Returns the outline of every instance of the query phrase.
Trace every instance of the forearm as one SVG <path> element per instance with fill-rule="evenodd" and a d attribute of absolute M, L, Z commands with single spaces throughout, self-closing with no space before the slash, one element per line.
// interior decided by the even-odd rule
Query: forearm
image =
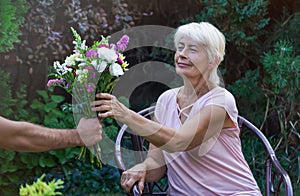
<path fill-rule="evenodd" d="M 178 130 L 171 127 L 165 126 L 154 121 L 146 118 L 138 114 L 131 110 L 129 110 L 127 116 L 121 119 L 121 123 L 122 122 L 127 125 L 130 129 L 143 137 L 151 143 L 163 150 L 170 152 L 176 152 L 183 151 L 187 150 L 191 141 L 195 136 L 195 128 L 187 129 L 186 128 L 182 129 L 182 127 Z"/>
<path fill-rule="evenodd" d="M 147 156 L 144 162 L 146 170 L 146 181 L 157 181 L 165 174 L 166 170 L 166 166 L 163 155 L 162 150 L 151 144 L 150 143 Z"/>
<path fill-rule="evenodd" d="M 191 118 L 186 120 L 184 124 L 177 130 L 173 128 L 162 125 L 158 123 L 145 118 L 130 110 L 129 111 L 129 115 L 121 119 L 125 122 L 122 122 L 128 125 L 131 129 L 133 131 L 142 136 L 151 143 L 165 151 L 171 152 L 175 152 L 186 151 L 192 149 L 206 141 L 210 138 L 217 136 L 221 131 L 224 124 L 225 118 L 230 119 L 226 116 L 226 112 L 223 108 L 216 106 L 207 106 Z"/>
<path fill-rule="evenodd" d="M 40 126 L 25 122 L 19 122 L 21 127 L 23 127 L 23 129 L 16 132 L 12 140 L 10 149 L 15 151 L 32 152 L 39 152 L 51 150 L 64 148 L 77 146 L 84 145 L 76 129 L 53 129 Z"/>
<path fill-rule="evenodd" d="M 169 141 L 175 136 L 176 132 L 176 130 L 170 127 L 167 127 L 160 124 L 152 120 L 150 120 L 138 114 L 131 110 L 128 110 L 129 115 L 124 116 L 124 118 L 120 120 L 129 127 L 130 127 L 130 129 L 146 139 L 151 143 L 158 147 L 160 147 L 164 150 L 167 144 L 168 146 Z"/>
<path fill-rule="evenodd" d="M 164 164 L 160 164 L 151 158 L 147 158 L 144 162 L 146 169 L 146 176 L 145 181 L 150 182 L 157 181 L 161 178 L 162 178 L 166 171 L 166 166 Z"/>

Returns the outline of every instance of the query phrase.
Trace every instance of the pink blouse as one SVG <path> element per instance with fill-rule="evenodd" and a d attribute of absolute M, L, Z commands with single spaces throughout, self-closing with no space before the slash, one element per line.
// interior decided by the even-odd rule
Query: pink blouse
<path fill-rule="evenodd" d="M 187 120 L 193 116 L 205 106 L 213 104 L 224 108 L 232 120 L 236 124 L 236 128 L 224 129 L 218 134 L 207 140 L 205 142 L 191 150 L 183 152 L 170 153 L 163 151 L 165 161 L 167 165 L 167 171 L 169 186 L 169 195 L 201 195 L 205 196 L 224 195 L 249 195 L 253 196 L 261 195 L 259 188 L 246 161 L 245 160 L 241 150 L 241 143 L 239 135 L 240 131 L 237 122 L 238 113 L 234 97 L 225 89 L 220 87 L 216 87 L 201 97 L 193 104 Z M 179 109 L 177 103 L 177 95 L 179 88 L 166 91 L 160 96 L 156 105 L 155 117 L 161 124 L 178 129 L 182 126 L 179 116 Z"/>

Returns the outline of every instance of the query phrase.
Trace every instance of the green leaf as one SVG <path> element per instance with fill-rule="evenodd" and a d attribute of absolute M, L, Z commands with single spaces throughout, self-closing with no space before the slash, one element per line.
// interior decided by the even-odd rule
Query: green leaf
<path fill-rule="evenodd" d="M 41 157 L 40 157 L 39 161 L 39 165 L 42 167 L 53 167 L 57 165 L 57 161 L 56 163 L 54 159 L 52 158 L 54 157 L 47 156 L 43 156 Z"/>
<path fill-rule="evenodd" d="M 30 107 L 33 109 L 38 109 L 43 107 L 45 105 L 43 104 L 39 101 L 36 99 L 34 99 L 31 104 Z"/>
<path fill-rule="evenodd" d="M 56 103 L 60 103 L 66 99 L 62 96 L 58 95 L 52 95 L 51 94 L 50 99 Z"/>
<path fill-rule="evenodd" d="M 39 155 L 36 153 L 20 153 L 20 159 L 22 163 L 26 165 L 27 168 L 32 168 L 38 165 L 38 163 Z"/>
<path fill-rule="evenodd" d="M 45 101 L 48 101 L 49 99 L 49 97 L 47 91 L 43 90 L 37 90 L 37 93 L 41 96 L 42 96 Z"/>
<path fill-rule="evenodd" d="M 64 149 L 52 151 L 49 152 L 50 154 L 55 156 L 57 159 L 58 157 L 59 163 L 63 164 L 70 160 L 71 159 L 72 159 L 79 154 L 79 150 L 76 148 L 66 148 L 68 149 Z"/>

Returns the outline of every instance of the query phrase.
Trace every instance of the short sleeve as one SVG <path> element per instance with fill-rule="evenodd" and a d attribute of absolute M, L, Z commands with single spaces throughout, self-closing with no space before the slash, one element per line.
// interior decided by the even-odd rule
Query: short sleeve
<path fill-rule="evenodd" d="M 229 116 L 236 126 L 238 126 L 237 120 L 238 114 L 238 112 L 235 99 L 233 95 L 230 92 L 223 88 L 219 88 L 214 92 L 212 93 L 206 101 L 206 104 L 204 105 L 216 105 L 224 108 Z"/>

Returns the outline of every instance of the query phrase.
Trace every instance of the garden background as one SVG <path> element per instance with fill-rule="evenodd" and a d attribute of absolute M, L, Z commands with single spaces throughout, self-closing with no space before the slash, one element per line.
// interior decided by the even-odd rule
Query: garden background
<path fill-rule="evenodd" d="M 242 2 L 238 0 L 136 0 L 42 0 L 38 1 L 28 0 L 0 0 L 0 106 L 1 116 L 16 120 L 24 120 L 50 127 L 63 128 L 70 128 L 74 126 L 70 97 L 60 89 L 48 89 L 46 85 L 50 68 L 54 60 L 62 60 L 72 52 L 73 38 L 70 28 L 74 27 L 89 43 L 99 39 L 99 35 L 108 35 L 126 28 L 142 25 L 161 25 L 174 28 L 191 21 L 208 21 L 216 25 L 226 36 L 227 44 L 225 61 L 219 66 L 226 86 L 236 97 L 240 113 L 260 128 L 268 138 L 274 149 L 280 162 L 289 174 L 293 184 L 295 195 L 300 194 L 300 107 L 299 103 L 300 97 L 300 0 L 250 0 Z M 112 194 L 123 194 L 119 184 L 119 173 L 117 169 L 108 165 L 100 169 L 90 164 L 88 160 L 77 160 L 79 147 L 41 153 L 18 153 L 0 149 L 0 195 L 17 195 L 21 183 L 30 183 L 43 174 L 46 173 L 46 180 L 61 179 L 65 182 L 62 191 L 63 195 Z M 254 138 L 243 137 L 243 148 L 245 155 L 259 185 L 263 189 L 264 155 L 258 141 Z M 156 60 L 171 64 L 173 53 L 160 48 L 144 47 L 129 51 L 125 54 L 131 67 L 142 62 Z M 163 86 L 147 83 L 147 91 L 141 92 L 144 98 L 153 98 L 153 92 L 157 94 L 164 90 Z M 148 105 L 150 100 L 138 98 L 132 101 L 127 98 L 133 109 L 137 110 Z M 111 121 L 106 121 L 105 129 L 112 139 L 117 135 L 118 125 Z M 147 66 L 141 70 L 148 74 L 160 74 L 153 71 L 147 72 Z M 167 39 L 165 44 L 171 44 Z"/>

